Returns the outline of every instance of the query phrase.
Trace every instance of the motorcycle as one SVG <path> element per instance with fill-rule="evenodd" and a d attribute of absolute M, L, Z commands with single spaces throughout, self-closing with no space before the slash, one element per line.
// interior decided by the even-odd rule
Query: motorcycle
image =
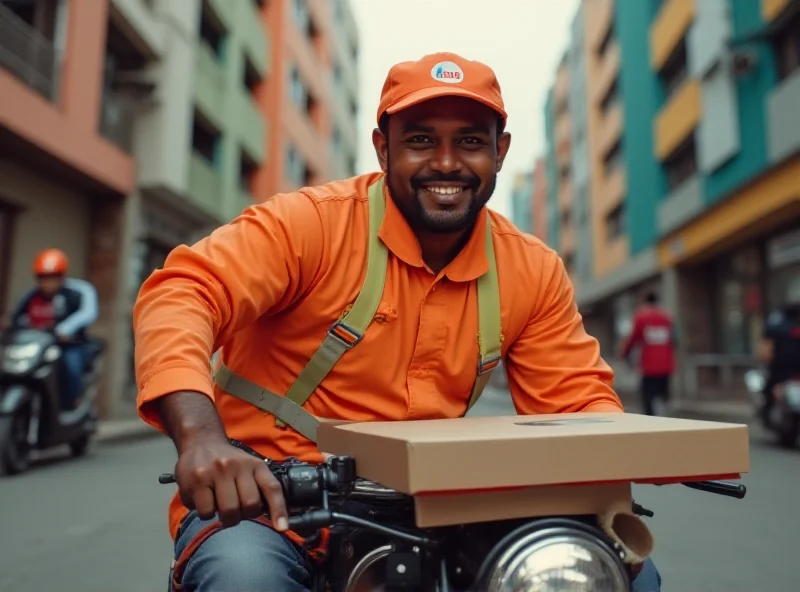
<path fill-rule="evenodd" d="M 95 402 L 105 345 L 102 340 L 93 339 L 86 344 L 86 365 L 84 369 L 83 398 L 79 406 L 71 410 L 63 410 L 61 404 L 59 372 L 63 346 L 52 332 L 29 329 L 12 329 L 0 335 L 0 472 L 10 475 L 22 473 L 29 468 L 31 451 L 46 449 L 68 443 L 72 456 L 78 457 L 84 454 L 97 427 L 97 412 Z"/>
<path fill-rule="evenodd" d="M 639 554 L 648 555 L 652 542 L 648 528 L 636 517 L 655 515 L 634 502 L 631 514 L 617 514 L 611 526 L 596 516 L 559 516 L 509 520 L 423 529 L 415 527 L 413 497 L 357 477 L 355 458 L 344 456 L 331 457 L 322 465 L 313 465 L 292 459 L 276 463 L 233 439 L 230 443 L 263 460 L 281 483 L 290 515 L 289 528 L 308 539 L 324 528 L 330 528 L 328 554 L 315 573 L 312 592 L 402 591 L 407 592 L 496 592 L 556 590 L 630 592 L 634 574 L 631 560 Z M 745 485 L 720 481 L 684 482 L 690 488 L 742 499 L 746 495 Z M 159 483 L 175 483 L 174 474 L 161 474 Z"/>
<path fill-rule="evenodd" d="M 781 383 L 775 386 L 773 403 L 767 415 L 761 413 L 764 400 L 764 390 L 766 383 L 766 373 L 759 369 L 751 369 L 745 373 L 744 380 L 752 403 L 761 417 L 764 428 L 773 433 L 781 447 L 790 448 L 794 447 L 800 435 L 800 376 Z"/>

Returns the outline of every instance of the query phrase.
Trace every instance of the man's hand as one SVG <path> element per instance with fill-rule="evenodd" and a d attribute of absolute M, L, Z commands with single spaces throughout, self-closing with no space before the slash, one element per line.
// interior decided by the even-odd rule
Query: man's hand
<path fill-rule="evenodd" d="M 196 509 L 200 517 L 205 520 L 213 518 L 216 513 L 225 527 L 237 525 L 242 519 L 255 518 L 263 512 L 262 495 L 267 502 L 271 519 L 278 532 L 288 530 L 288 517 L 281 485 L 262 460 L 232 446 L 227 440 L 213 435 L 199 437 L 179 455 L 175 470 L 176 479 L 183 504 L 190 509 Z"/>

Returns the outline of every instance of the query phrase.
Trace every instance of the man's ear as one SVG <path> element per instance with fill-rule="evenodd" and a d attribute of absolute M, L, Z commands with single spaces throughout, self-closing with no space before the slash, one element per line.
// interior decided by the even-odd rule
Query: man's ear
<path fill-rule="evenodd" d="M 504 132 L 498 137 L 497 144 L 497 172 L 501 171 L 505 159 L 509 150 L 511 141 L 511 136 L 509 132 Z"/>
<path fill-rule="evenodd" d="M 388 152 L 387 139 L 378 127 L 373 130 L 372 137 L 373 143 L 381 170 L 386 174 L 388 169 L 387 164 Z"/>

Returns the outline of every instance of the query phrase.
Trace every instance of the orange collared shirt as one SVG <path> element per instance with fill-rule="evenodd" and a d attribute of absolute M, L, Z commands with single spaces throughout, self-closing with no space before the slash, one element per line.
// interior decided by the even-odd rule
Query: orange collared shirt
<path fill-rule="evenodd" d="M 273 459 L 292 456 L 311 461 L 322 460 L 314 444 L 292 430 L 276 428 L 274 418 L 212 386 L 209 358 L 222 345 L 222 361 L 233 371 L 275 393 L 284 394 L 322 341 L 326 332 L 358 295 L 366 269 L 368 221 L 368 187 L 381 176 L 375 173 L 275 197 L 247 209 L 241 216 L 192 247 L 178 246 L 143 285 L 134 312 L 139 412 L 144 420 L 163 431 L 157 416 L 144 404 L 168 393 L 183 390 L 198 391 L 213 398 L 228 434 Z M 357 347 L 346 353 L 305 405 L 311 413 L 321 417 L 361 421 L 454 418 L 464 413 L 476 375 L 478 356 L 478 312 L 475 280 L 489 269 L 483 240 L 487 215 L 491 215 L 500 288 L 504 362 L 514 403 L 519 414 L 623 410 L 612 388 L 613 370 L 601 359 L 598 342 L 585 332 L 564 266 L 556 253 L 534 237 L 521 232 L 502 216 L 485 208 L 467 245 L 437 277 L 425 266 L 415 235 L 388 195 L 380 236 L 390 251 L 384 293 L 374 321 Z M 186 511 L 176 494 L 170 506 L 170 530 L 173 538 Z"/>

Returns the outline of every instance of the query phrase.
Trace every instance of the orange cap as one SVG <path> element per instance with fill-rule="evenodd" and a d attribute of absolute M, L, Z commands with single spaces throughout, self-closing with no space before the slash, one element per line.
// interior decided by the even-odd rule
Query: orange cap
<path fill-rule="evenodd" d="M 63 251 L 56 249 L 45 249 L 38 254 L 34 262 L 33 267 L 35 275 L 46 275 L 63 274 L 67 271 L 69 264 L 68 258 Z"/>
<path fill-rule="evenodd" d="M 493 70 L 481 62 L 469 60 L 452 53 L 438 53 L 427 55 L 415 62 L 404 62 L 391 67 L 384 84 L 377 114 L 378 124 L 384 113 L 391 114 L 436 97 L 451 96 L 460 96 L 473 99 L 491 108 L 500 114 L 505 122 L 507 118 L 500 87 Z"/>

